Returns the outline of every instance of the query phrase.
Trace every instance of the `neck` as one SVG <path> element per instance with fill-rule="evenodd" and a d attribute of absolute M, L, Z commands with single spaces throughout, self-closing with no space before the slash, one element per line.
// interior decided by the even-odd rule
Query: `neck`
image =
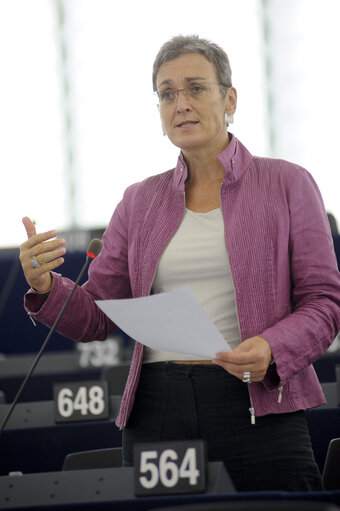
<path fill-rule="evenodd" d="M 218 160 L 217 155 L 221 153 L 225 149 L 229 143 L 229 138 L 220 150 L 209 152 L 200 150 L 194 151 L 188 151 L 182 150 L 182 153 L 186 161 L 189 173 L 189 179 L 191 183 L 195 182 L 199 182 L 219 180 L 223 180 L 225 172 L 224 168 L 221 162 Z"/>

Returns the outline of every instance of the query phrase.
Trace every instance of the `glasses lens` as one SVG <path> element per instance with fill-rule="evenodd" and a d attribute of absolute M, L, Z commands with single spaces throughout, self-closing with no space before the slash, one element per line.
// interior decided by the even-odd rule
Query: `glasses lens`
<path fill-rule="evenodd" d="M 191 86 L 189 89 L 191 97 L 196 99 L 204 96 L 208 90 L 208 86 L 204 84 L 198 84 Z"/>
<path fill-rule="evenodd" d="M 165 104 L 174 102 L 176 100 L 177 96 L 177 90 L 173 89 L 169 89 L 162 91 L 158 91 L 158 94 L 160 102 Z"/>

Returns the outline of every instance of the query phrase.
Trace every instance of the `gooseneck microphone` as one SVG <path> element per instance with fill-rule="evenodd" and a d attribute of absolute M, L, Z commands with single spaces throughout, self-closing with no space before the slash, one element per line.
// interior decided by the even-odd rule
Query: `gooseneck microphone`
<path fill-rule="evenodd" d="M 26 385 L 29 379 L 42 355 L 63 314 L 77 287 L 85 271 L 93 259 L 99 255 L 102 247 L 102 242 L 98 239 L 92 239 L 89 244 L 86 253 L 87 255 L 86 260 L 73 286 L 71 291 L 66 300 L 49 332 L 41 348 L 33 362 L 11 405 L 0 427 L 0 435 L 1 435 Z"/>

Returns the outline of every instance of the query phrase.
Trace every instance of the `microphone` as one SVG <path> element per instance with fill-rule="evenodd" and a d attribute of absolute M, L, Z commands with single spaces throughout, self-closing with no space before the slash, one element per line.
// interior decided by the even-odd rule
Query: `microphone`
<path fill-rule="evenodd" d="M 1 435 L 26 385 L 29 379 L 42 355 L 63 314 L 77 287 L 85 271 L 93 259 L 100 253 L 102 246 L 101 240 L 95 238 L 90 241 L 86 253 L 86 260 L 74 284 L 72 289 L 58 315 L 45 340 L 39 352 L 33 362 L 26 376 L 13 401 L 11 406 L 0 427 L 0 435 Z"/>

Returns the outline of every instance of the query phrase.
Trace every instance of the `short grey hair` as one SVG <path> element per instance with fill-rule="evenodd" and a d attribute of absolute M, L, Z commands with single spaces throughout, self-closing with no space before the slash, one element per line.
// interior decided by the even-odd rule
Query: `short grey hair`
<path fill-rule="evenodd" d="M 156 80 L 160 68 L 164 63 L 177 58 L 183 55 L 191 53 L 197 53 L 202 55 L 210 62 L 214 65 L 219 83 L 225 85 L 221 87 L 222 96 L 226 96 L 227 88 L 232 86 L 232 74 L 228 56 L 222 48 L 216 44 L 206 39 L 202 39 L 197 35 L 189 35 L 187 36 L 179 35 L 174 37 L 162 45 L 155 59 L 153 66 L 153 73 L 152 78 L 154 92 L 157 88 Z"/>

